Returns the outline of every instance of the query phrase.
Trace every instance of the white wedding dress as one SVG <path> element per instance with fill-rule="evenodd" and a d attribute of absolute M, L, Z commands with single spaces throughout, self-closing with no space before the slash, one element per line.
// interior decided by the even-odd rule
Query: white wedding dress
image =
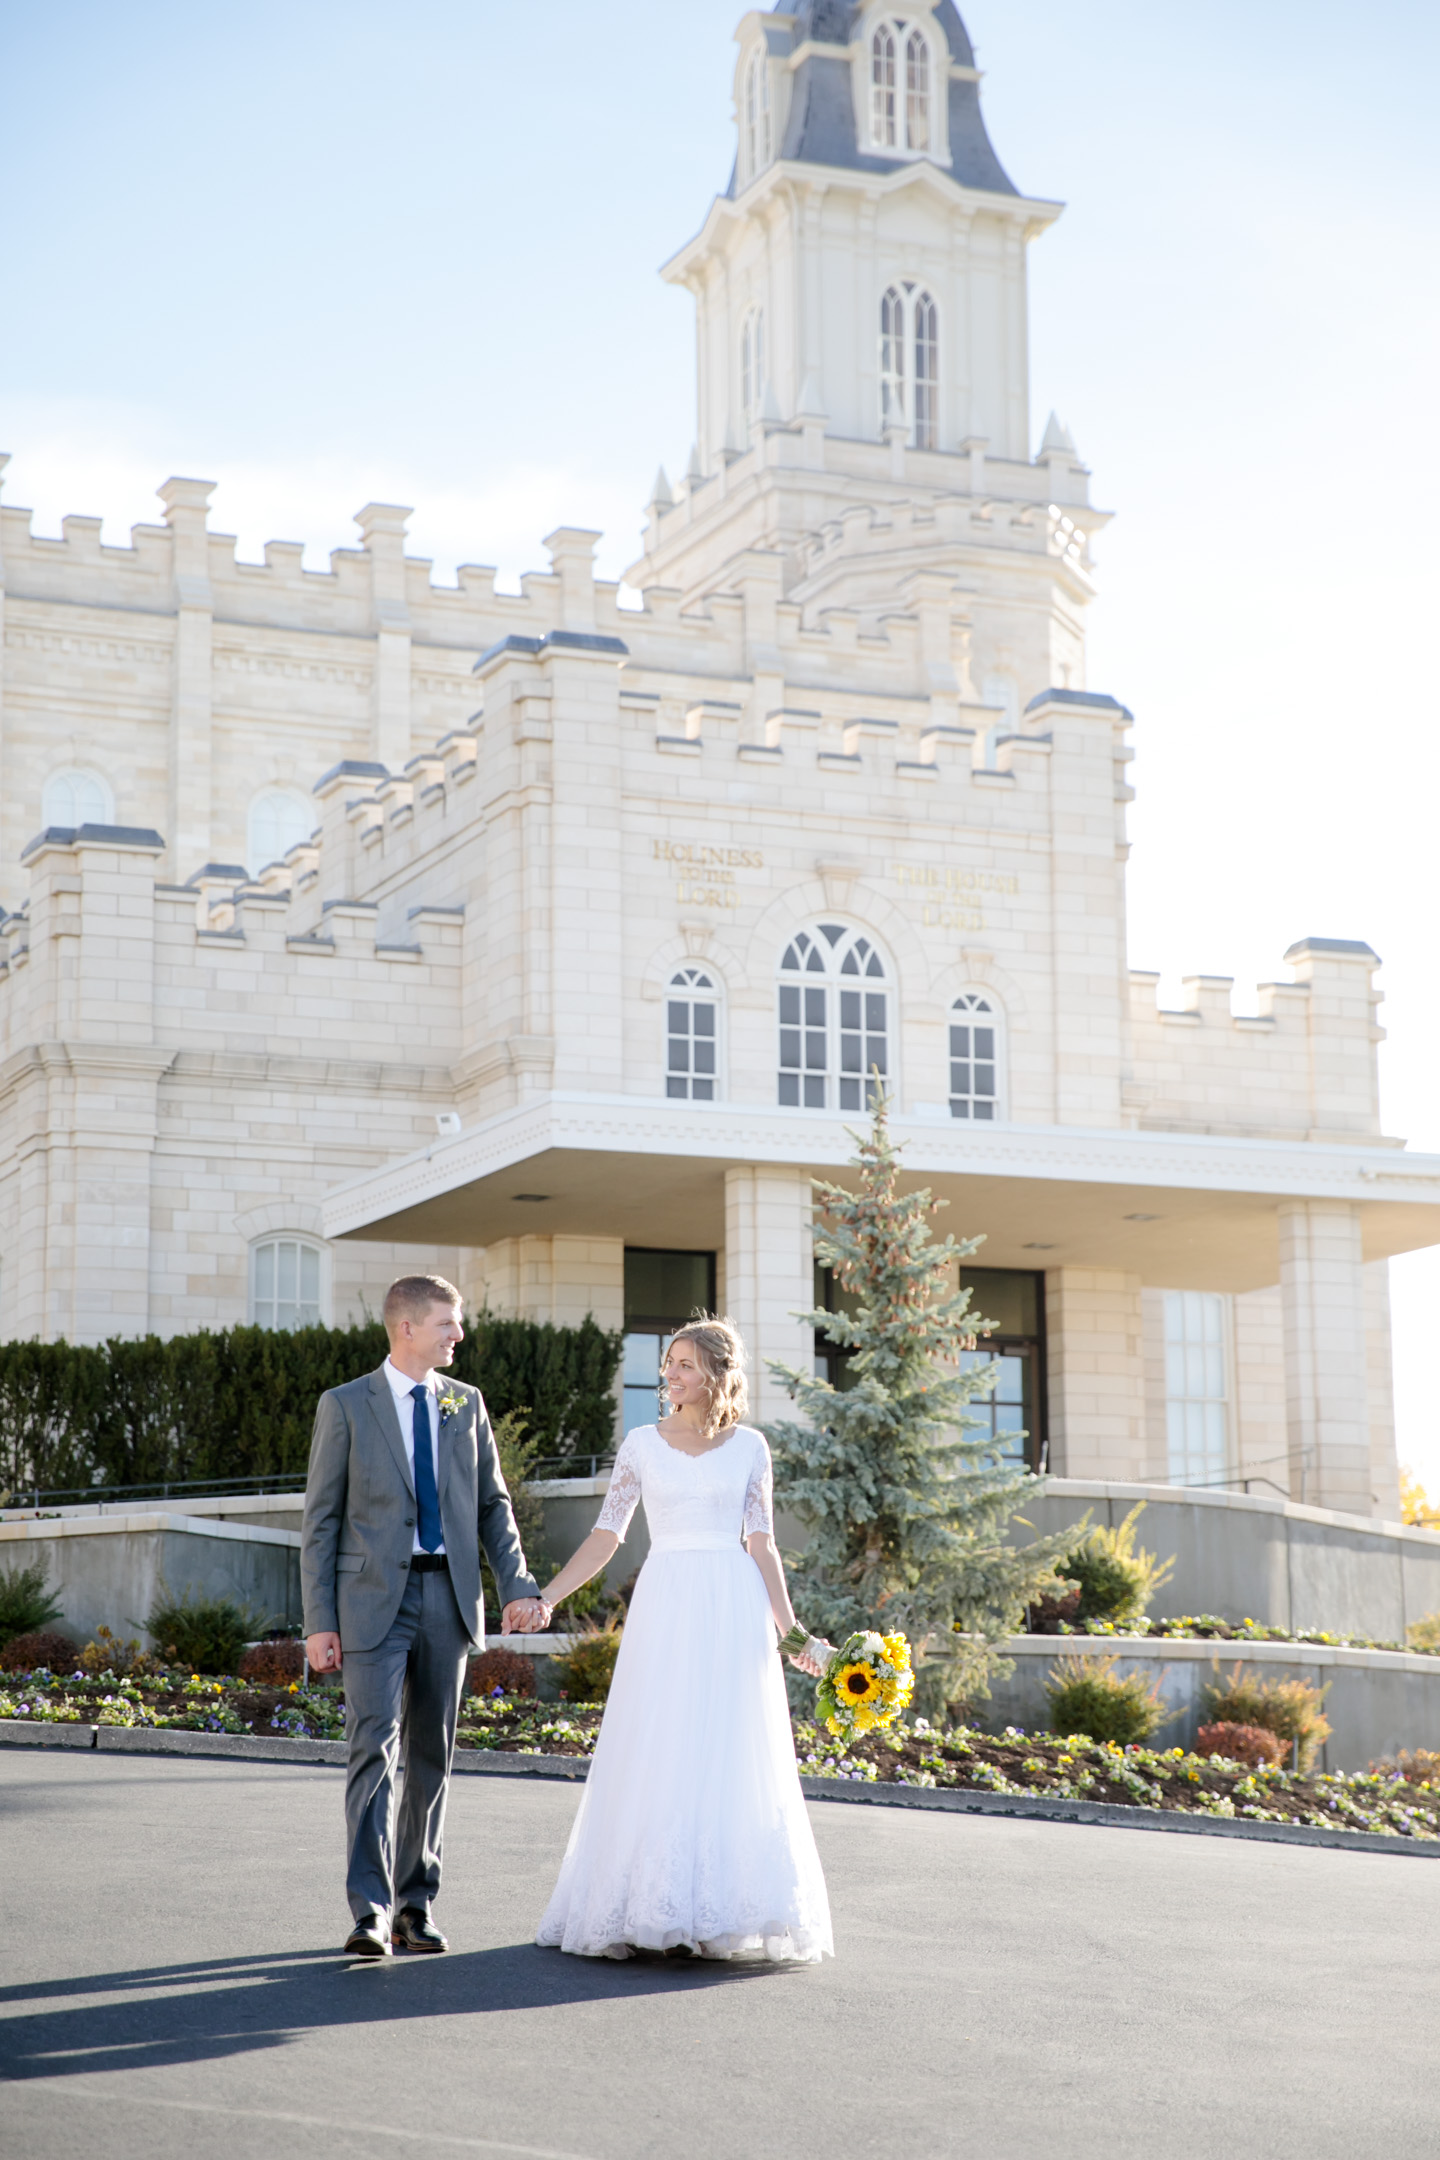
<path fill-rule="evenodd" d="M 713 1958 L 753 1952 L 775 1960 L 813 1961 L 833 1952 L 827 1893 L 798 1778 L 777 1634 L 764 1582 L 740 1537 L 774 1527 L 769 1447 L 760 1432 L 740 1426 L 723 1445 L 695 1458 L 670 1446 L 652 1424 L 625 1437 L 597 1525 L 623 1537 L 638 1501 L 644 1499 L 652 1546 L 635 1587 L 599 1738 L 554 1893 L 536 1940 L 581 1955 L 618 1957 L 682 1946 Z"/>

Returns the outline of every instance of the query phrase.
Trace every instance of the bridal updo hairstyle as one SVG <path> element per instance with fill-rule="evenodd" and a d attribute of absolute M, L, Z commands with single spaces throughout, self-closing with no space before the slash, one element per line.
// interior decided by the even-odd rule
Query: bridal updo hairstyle
<path fill-rule="evenodd" d="M 677 1330 L 670 1340 L 670 1348 L 683 1341 L 693 1346 L 700 1369 L 710 1383 L 705 1422 L 707 1436 L 739 1424 L 745 1417 L 748 1407 L 744 1344 L 738 1330 L 728 1318 L 702 1315 Z"/>

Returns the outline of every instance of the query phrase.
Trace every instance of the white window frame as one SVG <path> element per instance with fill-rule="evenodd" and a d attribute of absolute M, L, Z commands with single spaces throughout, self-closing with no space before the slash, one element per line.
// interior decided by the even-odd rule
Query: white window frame
<path fill-rule="evenodd" d="M 275 786 L 261 790 L 253 797 L 247 810 L 246 831 L 246 866 L 251 876 L 256 877 L 272 864 L 282 861 L 291 848 L 310 839 L 315 829 L 314 805 L 296 790 Z M 294 807 L 303 831 L 297 826 L 297 837 L 277 854 L 260 847 L 256 840 L 255 825 L 257 814 L 270 802 L 283 802 Z"/>
<path fill-rule="evenodd" d="M 756 304 L 747 309 L 741 325 L 740 360 L 741 403 L 744 419 L 748 425 L 758 416 L 763 401 L 765 384 L 765 314 L 763 306 Z"/>
<path fill-rule="evenodd" d="M 938 51 L 934 26 L 918 18 L 884 9 L 871 17 L 857 40 L 856 108 L 863 114 L 867 149 L 873 154 L 899 159 L 931 158 L 943 161 L 948 157 L 945 88 L 948 81 L 948 50 Z"/>
<path fill-rule="evenodd" d="M 1173 1485 L 1212 1488 L 1225 1484 L 1234 1475 L 1236 1460 L 1234 1413 L 1233 1299 L 1222 1293 L 1168 1290 L 1163 1292 L 1167 1481 Z"/>
<path fill-rule="evenodd" d="M 48 775 L 42 789 L 42 828 L 76 829 L 85 824 L 114 825 L 115 807 L 113 790 L 104 775 L 92 767 L 68 765 L 57 768 Z M 73 799 L 77 788 L 92 791 L 95 814 L 74 815 L 81 806 Z M 67 804 L 56 799 L 61 790 L 69 790 L 71 799 Z"/>
<path fill-rule="evenodd" d="M 992 990 L 985 986 L 971 984 L 960 990 L 952 1001 L 947 1016 L 947 1097 L 951 1119 L 972 1123 L 999 1124 L 1005 1119 L 1005 1033 L 1003 1009 Z M 992 1032 L 992 1055 L 988 1060 L 979 1055 L 975 1035 L 976 1027 Z M 969 1030 L 968 1054 L 956 1055 L 956 1033 L 961 1030 Z M 988 1097 L 976 1084 L 988 1067 L 994 1084 Z M 956 1090 L 957 1067 L 967 1068 L 968 1088 Z M 982 1107 L 989 1102 L 988 1116 Z"/>
<path fill-rule="evenodd" d="M 248 1259 L 247 1314 L 249 1324 L 274 1329 L 331 1324 L 331 1252 L 327 1243 L 304 1233 L 281 1230 L 268 1232 L 250 1242 Z M 296 1256 L 296 1298 L 281 1301 L 279 1271 L 283 1264 L 281 1248 L 293 1249 Z M 300 1317 L 289 1323 L 275 1317 L 284 1304 L 293 1305 L 300 1313 L 313 1304 L 314 1318 Z M 313 1259 L 316 1296 L 312 1301 L 297 1294 L 305 1288 L 306 1258 Z M 274 1254 L 274 1270 L 268 1295 L 262 1295 L 266 1253 Z M 261 1307 L 268 1307 L 269 1318 Z"/>
<path fill-rule="evenodd" d="M 664 992 L 665 1093 L 668 1101 L 713 1102 L 722 1100 L 724 1069 L 724 989 L 714 968 L 702 962 L 686 962 L 672 972 Z M 703 1029 L 698 1034 L 694 1023 L 696 1009 L 709 1006 L 712 1028 L 709 1040 L 713 1055 L 713 1072 L 708 1075 L 696 1069 L 696 1056 L 707 1044 Z M 672 1029 L 672 1005 L 683 1004 L 689 1007 L 688 1026 L 683 1030 Z M 696 1085 L 710 1080 L 710 1093 L 696 1092 Z M 677 1054 L 684 1051 L 687 1062 L 677 1066 Z"/>
<path fill-rule="evenodd" d="M 891 279 L 880 296 L 878 323 L 879 422 L 882 436 L 896 418 L 904 425 L 906 442 L 913 448 L 932 450 L 940 448 L 941 355 L 942 349 L 940 310 L 933 292 L 919 280 Z"/>
<path fill-rule="evenodd" d="M 872 1094 L 871 1066 L 877 1041 L 882 1082 L 888 1096 L 896 1095 L 897 1004 L 895 976 L 883 951 L 869 931 L 829 916 L 803 925 L 784 943 L 777 968 L 777 1099 L 781 1107 L 859 1113 L 869 1106 Z M 872 1027 L 873 1008 L 864 1002 L 852 1014 L 849 999 L 883 998 L 883 1027 Z"/>

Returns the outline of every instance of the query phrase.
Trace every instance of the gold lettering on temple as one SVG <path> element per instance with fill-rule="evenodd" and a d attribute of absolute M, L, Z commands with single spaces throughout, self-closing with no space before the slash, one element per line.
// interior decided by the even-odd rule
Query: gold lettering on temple
<path fill-rule="evenodd" d="M 986 929 L 984 898 L 989 895 L 1007 897 L 1019 893 L 1019 880 L 1015 874 L 954 865 L 915 865 L 895 863 L 894 877 L 898 885 L 923 896 L 921 927 L 974 933 Z"/>
<path fill-rule="evenodd" d="M 763 869 L 764 857 L 760 850 L 656 838 L 652 843 L 652 859 L 671 864 L 677 874 L 676 905 L 716 909 L 736 909 L 740 903 L 736 883 L 736 870 Z"/>

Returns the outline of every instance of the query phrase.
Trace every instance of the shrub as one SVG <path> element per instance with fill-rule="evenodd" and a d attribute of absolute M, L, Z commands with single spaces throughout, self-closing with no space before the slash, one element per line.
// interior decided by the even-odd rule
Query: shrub
<path fill-rule="evenodd" d="M 121 1676 L 141 1677 L 157 1670 L 162 1661 L 143 1650 L 138 1638 L 122 1642 L 107 1626 L 101 1625 L 96 1632 L 96 1636 L 80 1654 L 80 1666 L 93 1677 L 108 1672 Z"/>
<path fill-rule="evenodd" d="M 1052 1730 L 1061 1734 L 1082 1733 L 1097 1741 L 1124 1744 L 1144 1742 L 1168 1719 L 1157 1681 L 1137 1671 L 1121 1679 L 1115 1672 L 1117 1656 L 1074 1655 L 1057 1661 L 1045 1684 L 1051 1707 Z"/>
<path fill-rule="evenodd" d="M 12 1637 L 0 1651 L 0 1671 L 26 1672 L 41 1668 L 57 1673 L 73 1673 L 81 1655 L 79 1646 L 71 1637 L 57 1630 L 43 1629 Z"/>
<path fill-rule="evenodd" d="M 1079 1586 L 1066 1583 L 1057 1586 L 1057 1593 L 1044 1595 L 1029 1607 L 1027 1615 L 1027 1631 L 1033 1634 L 1059 1634 L 1061 1622 L 1072 1624 L 1078 1620 L 1080 1612 L 1081 1592 Z"/>
<path fill-rule="evenodd" d="M 379 1365 L 388 1348 L 382 1326 L 374 1321 L 353 1327 L 274 1330 L 251 1326 L 165 1338 L 113 1339 L 102 1346 L 0 1342 L 0 1489 L 64 1489 L 303 1474 L 308 1461 L 315 1402 L 320 1393 Z M 613 1387 L 623 1340 L 588 1317 L 577 1327 L 559 1327 L 480 1312 L 470 1319 L 453 1368 L 456 1378 L 482 1386 L 492 1419 L 525 1405 L 537 1448 L 545 1454 L 607 1453 L 613 1441 Z"/>
<path fill-rule="evenodd" d="M 253 1645 L 240 1657 L 236 1677 L 261 1685 L 284 1686 L 306 1679 L 306 1660 L 304 1646 L 300 1641 L 290 1638 L 273 1637 Z"/>
<path fill-rule="evenodd" d="M 1173 1556 L 1161 1563 L 1154 1554 L 1135 1548 L 1135 1526 L 1146 1502 L 1138 1502 L 1118 1527 L 1094 1526 L 1066 1560 L 1060 1563 L 1057 1571 L 1080 1589 L 1079 1618 L 1108 1621 L 1119 1626 L 1144 1616 L 1154 1592 L 1169 1578 L 1174 1566 Z"/>
<path fill-rule="evenodd" d="M 1369 1766 L 1372 1773 L 1402 1776 L 1408 1783 L 1440 1785 L 1440 1752 L 1425 1749 L 1399 1750 L 1394 1758 L 1386 1758 Z"/>
<path fill-rule="evenodd" d="M 475 1696 L 491 1696 L 498 1687 L 507 1695 L 530 1698 L 536 1695 L 534 1660 L 504 1647 L 493 1647 L 470 1660 L 467 1681 L 468 1692 Z"/>
<path fill-rule="evenodd" d="M 1276 1735 L 1287 1747 L 1298 1751 L 1298 1767 L 1302 1774 L 1311 1770 L 1320 1746 L 1333 1730 L 1321 1707 L 1327 1690 L 1300 1679 L 1261 1679 L 1237 1663 L 1227 1678 L 1203 1689 L 1212 1722 L 1258 1726 Z"/>
<path fill-rule="evenodd" d="M 175 1598 L 161 1586 L 161 1597 L 144 1623 L 167 1661 L 187 1666 L 192 1672 L 210 1675 L 234 1675 L 247 1643 L 262 1630 L 257 1617 L 232 1600 L 223 1598 Z"/>
<path fill-rule="evenodd" d="M 1432 1652 L 1440 1651 L 1440 1611 L 1423 1616 L 1410 1624 L 1407 1630 L 1407 1640 L 1410 1646 L 1417 1650 Z"/>
<path fill-rule="evenodd" d="M 569 1652 L 553 1661 L 564 1692 L 568 1700 L 603 1703 L 608 1697 L 623 1631 L 612 1622 L 606 1629 L 588 1631 L 577 1638 Z"/>
<path fill-rule="evenodd" d="M 0 1646 L 19 1635 L 32 1633 L 45 1627 L 60 1615 L 60 1601 L 46 1590 L 46 1566 L 42 1558 L 27 1566 L 0 1573 Z"/>
<path fill-rule="evenodd" d="M 1270 1766 L 1278 1767 L 1283 1764 L 1286 1751 L 1278 1737 L 1267 1729 L 1252 1725 L 1218 1722 L 1201 1726 L 1198 1733 L 1195 1752 L 1204 1756 L 1218 1756 L 1252 1767 Z"/>

